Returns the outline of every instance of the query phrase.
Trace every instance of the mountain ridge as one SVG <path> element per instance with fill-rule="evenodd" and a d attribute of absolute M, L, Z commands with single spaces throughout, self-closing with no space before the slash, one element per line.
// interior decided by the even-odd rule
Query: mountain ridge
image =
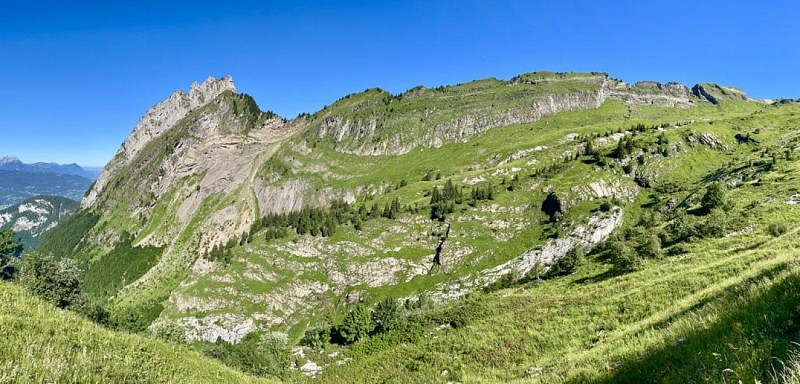
<path fill-rule="evenodd" d="M 563 238 L 548 241 L 525 199 L 539 199 L 557 187 L 525 181 L 530 197 L 517 196 L 513 187 L 499 206 L 462 207 L 456 218 L 497 214 L 501 216 L 473 229 L 459 220 L 457 234 L 435 256 L 445 273 L 430 273 L 441 229 L 418 211 L 426 209 L 432 188 L 450 179 L 463 189 L 506 184 L 510 178 L 527 178 L 558 171 L 557 163 L 582 155 L 591 139 L 593 147 L 606 149 L 638 131 L 629 127 L 638 121 L 654 121 L 673 131 L 711 114 L 742 116 L 768 106 L 736 95 L 715 95 L 716 104 L 678 83 L 641 82 L 630 85 L 598 72 L 581 74 L 544 72 L 524 74 L 507 81 L 488 79 L 430 90 L 420 86 L 396 96 L 375 88 L 345 97 L 315 113 L 288 120 L 260 110 L 250 96 L 234 93 L 232 79 L 207 80 L 192 97 L 181 91 L 150 109 L 82 202 L 83 210 L 95 212 L 100 218 L 76 242 L 81 259 L 87 262 L 99 261 L 130 235 L 133 247 L 157 247 L 164 250 L 150 270 L 108 297 L 119 307 L 164 306 L 158 321 L 179 322 L 189 338 L 240 340 L 246 333 L 272 327 L 292 328 L 321 308 L 322 303 L 393 289 L 413 298 L 419 290 L 429 291 L 438 300 L 450 300 L 497 281 L 514 270 L 525 274 L 538 264 L 548 269 L 577 245 L 594 246 L 625 224 L 620 210 L 602 213 L 587 210 L 597 199 L 614 199 L 619 205 L 632 204 L 644 187 L 617 168 L 591 170 L 593 179 L 560 191 L 565 197 L 565 207 L 577 207 Z M 390 202 L 398 198 L 404 213 L 399 221 L 369 220 L 376 229 L 357 230 L 345 222 L 342 236 L 332 239 L 290 235 L 294 245 L 252 239 L 263 233 L 260 224 L 264 217 L 326 207 L 340 200 L 360 209 Z M 219 247 L 233 249 L 237 267 L 232 269 L 206 257 Z M 263 284 L 261 288 L 242 286 L 233 294 L 213 290 L 215 279 Z M 666 152 L 690 152 L 693 141 L 662 148 Z M 274 255 L 271 264 L 280 274 L 260 266 L 262 254 Z M 239 299 L 254 309 L 234 314 Z M 629 159 L 613 161 L 609 166 L 628 167 Z M 428 175 L 445 173 L 439 183 Z M 325 254 L 335 255 L 336 264 L 323 258 Z M 585 138 L 603 130 L 608 136 Z M 518 245 L 501 246 L 512 238 Z M 414 241 L 397 237 L 406 232 Z M 718 140 L 702 135 L 704 143 Z M 256 297 L 269 298 L 271 306 Z"/>
<path fill-rule="evenodd" d="M 60 164 L 53 162 L 48 163 L 44 162 L 29 163 L 31 164 L 24 163 L 18 158 L 14 156 L 0 156 L 0 170 L 44 173 L 64 174 L 80 176 L 93 181 L 98 175 L 93 172 L 87 170 L 75 163 L 65 164 Z"/>

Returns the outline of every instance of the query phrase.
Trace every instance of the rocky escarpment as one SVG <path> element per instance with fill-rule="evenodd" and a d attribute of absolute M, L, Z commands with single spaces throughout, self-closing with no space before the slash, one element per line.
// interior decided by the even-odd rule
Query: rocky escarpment
<path fill-rule="evenodd" d="M 463 142 L 474 136 L 493 128 L 536 121 L 544 117 L 567 111 L 598 108 L 605 101 L 604 88 L 607 77 L 603 73 L 573 77 L 529 77 L 521 76 L 507 82 L 494 79 L 483 80 L 456 86 L 431 89 L 417 87 L 404 94 L 395 96 L 380 90 L 368 90 L 361 94 L 352 95 L 317 113 L 310 122 L 311 130 L 317 138 L 331 141 L 340 152 L 353 154 L 368 155 L 404 154 L 418 147 L 440 147 L 446 142 Z"/>
<path fill-rule="evenodd" d="M 608 96 L 622 101 L 628 105 L 648 105 L 661 107 L 678 108 L 687 108 L 693 105 L 694 101 L 690 92 L 689 88 L 679 83 L 672 82 L 664 84 L 652 81 L 642 81 L 631 85 L 618 81 L 610 81 L 607 86 L 607 92 Z"/>
<path fill-rule="evenodd" d="M 228 91 L 235 92 L 235 85 L 230 77 L 215 79 L 210 77 L 201 84 L 193 83 L 188 93 L 181 91 L 173 93 L 170 97 L 150 108 L 140 120 L 114 157 L 103 170 L 92 188 L 80 205 L 85 208 L 93 205 L 99 195 L 107 185 L 112 175 L 130 163 L 141 150 L 152 140 L 165 132 L 195 109 L 206 104 L 223 92 Z"/>
<path fill-rule="evenodd" d="M 713 104 L 719 104 L 720 101 L 725 100 L 740 100 L 745 101 L 749 100 L 745 93 L 737 88 L 721 86 L 717 84 L 700 83 L 694 86 L 691 91 L 694 96 L 705 100 Z"/>

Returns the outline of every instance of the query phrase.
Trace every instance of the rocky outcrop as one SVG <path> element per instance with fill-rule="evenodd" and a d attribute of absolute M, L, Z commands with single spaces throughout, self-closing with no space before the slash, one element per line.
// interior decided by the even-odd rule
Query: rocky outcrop
<path fill-rule="evenodd" d="M 604 86 L 607 77 L 598 75 L 578 78 L 548 79 L 539 79 L 535 82 L 521 81 L 503 82 L 496 80 L 486 80 L 483 88 L 511 94 L 514 101 L 498 106 L 491 100 L 472 100 L 469 92 L 453 87 L 438 91 L 416 90 L 417 93 L 428 92 L 426 107 L 421 109 L 408 98 L 397 100 L 397 113 L 390 95 L 373 91 L 362 95 L 365 101 L 355 102 L 321 111 L 311 124 L 317 137 L 331 140 L 340 152 L 361 155 L 396 155 L 406 153 L 417 147 L 436 148 L 447 142 L 463 142 L 492 128 L 532 122 L 559 112 L 598 108 L 605 101 Z M 387 111 L 385 100 L 390 100 Z"/>
<path fill-rule="evenodd" d="M 723 100 L 727 99 L 732 100 L 738 100 L 747 101 L 749 99 L 743 91 L 736 88 L 721 86 L 717 84 L 700 83 L 693 86 L 691 91 L 694 96 L 704 100 L 713 104 L 718 104 Z"/>
<path fill-rule="evenodd" d="M 661 107 L 678 108 L 687 108 L 693 105 L 690 92 L 688 88 L 681 84 L 672 82 L 664 84 L 652 81 L 641 81 L 633 85 L 629 85 L 623 82 L 610 82 L 607 84 L 606 91 L 609 97 L 620 100 L 627 104 L 632 106 L 641 105 L 648 105 Z"/>
<path fill-rule="evenodd" d="M 17 205 L 0 210 L 0 229 L 12 229 L 17 237 L 22 239 L 22 243 L 26 249 L 30 249 L 38 245 L 44 235 L 61 221 L 69 216 L 78 206 L 77 202 L 66 198 L 50 196 L 38 196 L 27 200 Z"/>
<path fill-rule="evenodd" d="M 92 206 L 109 181 L 113 174 L 127 165 L 139 152 L 149 142 L 169 129 L 195 109 L 206 104 L 225 91 L 235 92 L 235 86 L 231 77 L 224 77 L 220 79 L 209 78 L 201 84 L 193 83 L 188 93 L 181 91 L 173 93 L 170 97 L 150 108 L 140 120 L 114 157 L 104 168 L 93 187 L 80 204 L 84 208 Z"/>
<path fill-rule="evenodd" d="M 594 215 L 584 224 L 578 226 L 568 233 L 566 237 L 548 240 L 542 247 L 530 250 L 516 258 L 490 269 L 449 282 L 440 283 L 434 289 L 431 296 L 438 301 L 455 299 L 463 296 L 477 288 L 489 285 L 495 282 L 505 275 L 513 272 L 519 276 L 524 276 L 536 266 L 541 266 L 545 272 L 559 259 L 563 257 L 573 248 L 577 246 L 590 248 L 608 238 L 623 222 L 623 210 L 617 207 L 608 213 Z"/>

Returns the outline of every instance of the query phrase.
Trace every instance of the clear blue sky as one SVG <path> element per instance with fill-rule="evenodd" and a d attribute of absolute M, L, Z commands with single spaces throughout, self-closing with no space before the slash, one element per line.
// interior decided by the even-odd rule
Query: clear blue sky
<path fill-rule="evenodd" d="M 269 109 L 287 117 L 316 110 L 346 94 L 377 86 L 396 93 L 420 84 L 435 86 L 488 77 L 509 78 L 519 73 L 540 70 L 569 71 L 605 71 L 628 82 L 642 80 L 679 81 L 690 85 L 704 80 L 740 87 L 756 98 L 800 97 L 800 44 L 797 39 L 800 5 L 795 1 L 746 2 L 726 1 L 341 1 L 204 1 L 116 2 L 48 2 L 32 1 L 4 1 L 0 16 L 0 154 L 16 155 L 26 161 L 76 162 L 83 165 L 102 165 L 111 157 L 147 108 L 171 94 L 209 76 L 232 75 L 239 91 L 253 95 L 262 109 Z"/>

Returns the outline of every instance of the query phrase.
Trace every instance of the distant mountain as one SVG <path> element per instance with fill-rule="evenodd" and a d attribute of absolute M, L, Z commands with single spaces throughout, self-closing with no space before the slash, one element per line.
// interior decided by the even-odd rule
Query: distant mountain
<path fill-rule="evenodd" d="M 93 182 L 89 179 L 79 175 L 9 170 L 0 170 L 0 206 L 5 206 L 17 204 L 36 195 L 45 195 L 66 197 L 75 200 L 80 200 Z"/>
<path fill-rule="evenodd" d="M 99 174 L 99 170 L 87 170 L 74 163 L 68 164 L 63 164 L 39 162 L 28 164 L 24 163 L 16 157 L 10 156 L 0 156 L 0 170 L 31 172 L 43 173 L 64 174 L 81 176 L 94 181 Z"/>
<path fill-rule="evenodd" d="M 67 198 L 55 196 L 36 196 L 16 205 L 0 210 L 0 229 L 12 228 L 17 236 L 21 240 L 26 250 L 36 247 L 44 234 L 73 212 L 78 206 L 78 202 Z"/>

